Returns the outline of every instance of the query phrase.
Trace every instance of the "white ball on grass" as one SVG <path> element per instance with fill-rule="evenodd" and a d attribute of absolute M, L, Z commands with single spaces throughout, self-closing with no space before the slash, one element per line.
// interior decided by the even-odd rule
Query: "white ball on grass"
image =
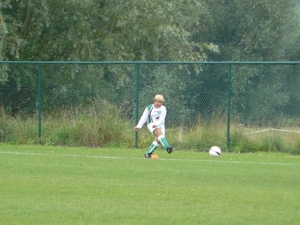
<path fill-rule="evenodd" d="M 209 154 L 214 157 L 218 157 L 221 153 L 221 149 L 217 146 L 212 146 L 209 151 Z"/>

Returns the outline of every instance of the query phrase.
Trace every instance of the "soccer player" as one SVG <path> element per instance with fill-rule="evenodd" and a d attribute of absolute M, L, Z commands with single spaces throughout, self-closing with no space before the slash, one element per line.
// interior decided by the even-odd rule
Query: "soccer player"
<path fill-rule="evenodd" d="M 163 105 L 164 101 L 164 97 L 161 95 L 155 95 L 154 99 L 154 103 L 146 107 L 138 123 L 134 128 L 135 132 L 142 128 L 143 124 L 147 122 L 147 127 L 150 132 L 155 136 L 153 143 L 152 143 L 144 156 L 146 158 L 151 158 L 151 155 L 160 144 L 161 143 L 165 150 L 169 153 L 173 152 L 173 147 L 169 145 L 169 144 L 165 137 L 165 119 L 167 112 L 166 107 Z"/>

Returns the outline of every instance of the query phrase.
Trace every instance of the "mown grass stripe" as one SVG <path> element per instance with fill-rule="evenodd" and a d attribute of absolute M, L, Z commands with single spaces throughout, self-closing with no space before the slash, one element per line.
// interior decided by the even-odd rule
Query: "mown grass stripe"
<path fill-rule="evenodd" d="M 218 159 L 212 160 L 193 159 L 167 158 L 159 158 L 159 160 L 170 161 L 176 161 L 193 162 L 197 162 L 218 163 L 223 163 L 242 164 L 246 164 L 267 165 L 272 165 L 293 166 L 300 166 L 300 164 L 294 163 L 284 163 L 264 162 L 255 162 L 243 161 L 239 161 L 229 160 L 231 161 L 225 160 L 216 160 Z M 36 153 L 16 152 L 0 152 L 0 154 L 9 154 L 20 155 L 41 156 L 52 156 L 73 157 L 84 157 L 91 158 L 112 159 L 125 159 L 144 160 L 148 160 L 150 159 L 145 159 L 141 157 L 133 157 L 113 156 L 109 156 L 91 155 L 87 155 L 67 154 L 48 154 Z"/>

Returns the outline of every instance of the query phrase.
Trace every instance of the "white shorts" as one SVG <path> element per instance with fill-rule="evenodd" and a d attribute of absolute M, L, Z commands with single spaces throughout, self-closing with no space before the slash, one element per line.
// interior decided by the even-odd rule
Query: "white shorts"
<path fill-rule="evenodd" d="M 153 128 L 153 126 L 152 128 L 153 123 L 149 123 L 147 126 L 148 130 L 153 134 L 153 132 L 155 129 L 160 128 L 163 134 L 164 136 L 165 134 L 165 126 L 161 126 Z"/>

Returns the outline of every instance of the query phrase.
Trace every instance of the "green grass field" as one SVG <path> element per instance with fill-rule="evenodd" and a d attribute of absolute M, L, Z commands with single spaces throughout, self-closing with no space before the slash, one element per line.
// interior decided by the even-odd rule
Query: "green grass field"
<path fill-rule="evenodd" d="M 214 158 L 205 153 L 189 151 L 176 151 L 169 155 L 160 148 L 156 152 L 160 159 L 143 159 L 144 150 L 130 149 L 113 149 L 56 147 L 46 146 L 17 146 L 0 144 L 0 225 L 82 224 L 173 224 L 211 224 L 216 225 L 277 224 L 288 225 L 299 224 L 300 218 L 300 157 L 277 153 L 266 153 L 244 154 L 223 153 L 220 157 Z"/>

